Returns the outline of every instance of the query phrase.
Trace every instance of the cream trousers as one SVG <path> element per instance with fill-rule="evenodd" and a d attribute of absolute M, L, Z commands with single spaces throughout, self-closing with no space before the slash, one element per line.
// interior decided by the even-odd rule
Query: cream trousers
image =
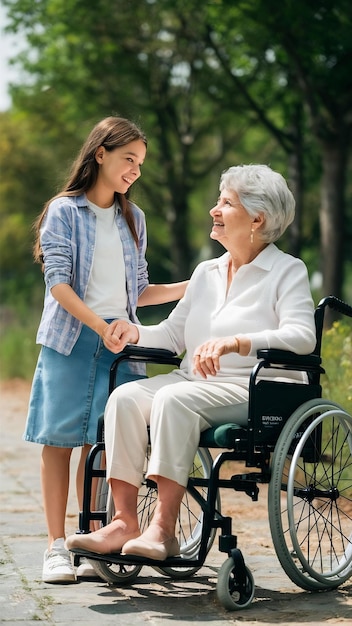
<path fill-rule="evenodd" d="M 248 381 L 241 379 L 240 383 L 226 382 L 188 381 L 177 370 L 170 373 L 127 383 L 116 388 L 109 397 L 105 412 L 105 439 L 107 470 L 107 479 L 114 478 L 124 481 L 139 487 L 143 476 L 143 470 L 148 442 L 148 425 L 150 429 L 151 452 L 148 469 L 148 477 L 163 476 L 186 487 L 190 469 L 199 444 L 200 433 L 211 426 L 229 423 L 247 424 L 248 396 Z"/>

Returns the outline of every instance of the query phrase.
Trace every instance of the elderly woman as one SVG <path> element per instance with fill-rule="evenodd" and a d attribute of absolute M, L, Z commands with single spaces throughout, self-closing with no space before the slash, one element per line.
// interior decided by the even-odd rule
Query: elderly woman
<path fill-rule="evenodd" d="M 152 347 L 167 348 L 179 354 L 186 350 L 180 369 L 167 374 L 125 384 L 115 389 L 108 401 L 105 414 L 105 433 L 108 480 L 111 486 L 116 514 L 110 524 L 88 535 L 73 535 L 67 539 L 67 548 L 80 548 L 99 553 L 121 552 L 161 560 L 180 553 L 174 530 L 177 514 L 187 483 L 190 468 L 199 443 L 200 433 L 211 426 L 228 422 L 246 423 L 249 374 L 257 360 L 257 350 L 263 348 L 291 350 L 299 354 L 309 354 L 315 347 L 314 307 L 310 292 L 307 270 L 303 262 L 279 250 L 273 242 L 279 238 L 294 218 L 295 201 L 283 177 L 264 165 L 231 166 L 220 178 L 220 195 L 216 204 L 210 211 L 213 222 L 211 238 L 220 242 L 227 251 L 222 257 L 203 262 L 196 268 L 184 296 L 167 319 L 157 325 L 147 327 L 117 320 L 108 328 L 111 349 L 118 353 L 129 343 Z M 148 426 L 150 430 L 151 454 L 147 475 L 158 484 L 158 501 L 151 524 L 143 534 L 139 532 L 136 505 L 148 440 Z M 303 374 L 297 372 L 284 375 L 302 381 Z"/>

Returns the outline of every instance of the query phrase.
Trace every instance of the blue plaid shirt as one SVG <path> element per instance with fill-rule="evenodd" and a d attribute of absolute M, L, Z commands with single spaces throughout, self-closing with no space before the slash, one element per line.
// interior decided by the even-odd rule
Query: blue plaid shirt
<path fill-rule="evenodd" d="M 96 216 L 88 207 L 86 195 L 72 197 L 59 197 L 50 204 L 41 230 L 40 237 L 44 260 L 44 277 L 46 286 L 43 311 L 37 335 L 37 343 L 47 346 L 64 355 L 70 354 L 80 334 L 82 323 L 66 311 L 51 295 L 51 288 L 58 284 L 65 283 L 70 285 L 80 298 L 84 301 L 92 265 L 95 245 Z M 149 284 L 147 262 L 145 257 L 147 242 L 146 226 L 144 213 L 134 204 L 130 202 L 132 210 L 139 242 L 138 250 L 126 221 L 121 212 L 120 208 L 116 211 L 115 220 L 120 233 L 125 262 L 127 298 L 127 311 L 131 321 L 138 322 L 136 312 L 138 297 Z"/>

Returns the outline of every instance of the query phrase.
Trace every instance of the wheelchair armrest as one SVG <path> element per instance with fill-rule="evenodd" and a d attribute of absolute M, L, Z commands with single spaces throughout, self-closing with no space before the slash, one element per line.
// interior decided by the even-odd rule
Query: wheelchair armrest
<path fill-rule="evenodd" d="M 109 394 L 112 392 L 116 384 L 116 376 L 119 365 L 121 362 L 126 361 L 144 363 L 150 363 L 173 366 L 177 368 L 180 364 L 182 359 L 172 352 L 168 350 L 159 348 L 152 348 L 141 346 L 137 346 L 133 344 L 129 344 L 125 346 L 124 350 L 117 355 L 110 368 L 109 383 Z"/>
<path fill-rule="evenodd" d="M 177 359 L 177 355 L 174 353 L 166 349 L 156 348 L 152 348 L 141 346 L 137 346 L 133 344 L 127 344 L 123 351 L 124 354 L 131 357 L 138 357 L 142 358 L 147 357 L 151 357 L 154 359 Z"/>
<path fill-rule="evenodd" d="M 290 351 L 286 351 L 277 349 L 261 349 L 257 351 L 257 357 L 271 364 L 286 365 L 291 365 L 304 368 L 317 367 L 321 364 L 321 360 L 320 356 L 314 354 L 304 355 L 299 355 Z"/>

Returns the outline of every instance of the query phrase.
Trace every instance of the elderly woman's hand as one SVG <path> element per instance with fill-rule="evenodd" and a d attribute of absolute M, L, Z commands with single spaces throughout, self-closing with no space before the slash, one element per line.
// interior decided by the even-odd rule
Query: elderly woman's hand
<path fill-rule="evenodd" d="M 229 336 L 208 341 L 196 348 L 193 358 L 193 373 L 199 373 L 204 379 L 209 375 L 215 376 L 220 368 L 220 356 L 234 352 L 239 352 L 239 342 L 237 338 L 233 336 Z"/>
<path fill-rule="evenodd" d="M 139 334 L 137 327 L 123 320 L 113 320 L 104 330 L 102 337 L 105 347 L 115 354 L 121 352 L 128 343 L 134 344 L 138 342 Z"/>

